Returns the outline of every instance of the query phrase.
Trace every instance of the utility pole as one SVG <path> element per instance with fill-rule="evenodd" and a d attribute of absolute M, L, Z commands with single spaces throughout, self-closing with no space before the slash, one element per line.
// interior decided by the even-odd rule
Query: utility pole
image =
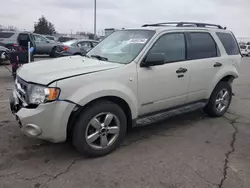
<path fill-rule="evenodd" d="M 94 39 L 96 39 L 96 0 L 94 0 Z"/>

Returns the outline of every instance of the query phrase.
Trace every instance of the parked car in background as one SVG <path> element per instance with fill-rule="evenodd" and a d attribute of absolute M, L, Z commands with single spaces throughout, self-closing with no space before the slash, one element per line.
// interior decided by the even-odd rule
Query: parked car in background
<path fill-rule="evenodd" d="M 75 40 L 77 39 L 72 37 L 66 36 L 62 36 L 58 38 L 58 42 L 62 42 L 60 43 L 66 42 L 71 40 Z"/>
<path fill-rule="evenodd" d="M 89 40 L 84 39 L 80 40 L 74 40 L 68 41 L 63 43 L 64 49 L 63 47 L 63 52 L 61 54 L 62 56 L 73 55 L 84 55 L 91 49 L 98 44 L 98 41 L 93 40 Z"/>
<path fill-rule="evenodd" d="M 239 41 L 239 45 L 242 46 L 246 45 L 246 42 L 241 41 L 240 43 Z"/>
<path fill-rule="evenodd" d="M 5 44 L 6 47 L 11 49 L 11 48 L 16 46 L 20 46 L 25 50 L 29 49 L 28 48 L 28 43 L 29 41 L 34 48 L 35 48 L 34 53 L 37 54 L 48 54 L 53 57 L 56 57 L 57 55 L 57 50 L 60 45 L 61 45 L 59 42 L 50 40 L 45 37 L 41 35 L 29 32 L 0 32 L 0 42 L 4 44 Z"/>
<path fill-rule="evenodd" d="M 61 44 L 59 42 L 52 40 L 47 39 L 47 38 L 42 35 L 37 34 L 33 34 L 35 42 L 36 48 L 36 54 L 47 54 L 51 56 L 52 57 L 57 57 L 58 55 L 58 51 L 59 47 Z"/>
<path fill-rule="evenodd" d="M 53 41 L 57 41 L 57 38 L 53 36 L 47 35 L 43 35 L 48 39 Z"/>
<path fill-rule="evenodd" d="M 5 32 L 0 32 L 0 43 L 4 45 L 4 46 L 12 51 L 17 51 L 15 50 L 22 51 L 27 51 L 28 49 L 28 42 L 30 42 L 31 47 L 35 47 L 36 46 L 33 33 L 27 32 L 19 32 L 7 31 L 9 32 L 3 31 Z"/>
<path fill-rule="evenodd" d="M 242 45 L 240 46 L 241 54 L 244 56 L 250 56 L 250 46 L 246 45 Z"/>
<path fill-rule="evenodd" d="M 8 59 L 8 53 L 10 50 L 8 48 L 7 49 L 3 43 L 0 43 L 0 64 L 1 64 Z"/>

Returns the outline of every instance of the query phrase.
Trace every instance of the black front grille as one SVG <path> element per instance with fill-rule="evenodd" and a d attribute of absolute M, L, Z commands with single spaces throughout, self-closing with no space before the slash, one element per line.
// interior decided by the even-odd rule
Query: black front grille
<path fill-rule="evenodd" d="M 28 100 L 27 93 L 28 87 L 28 83 L 23 80 L 19 77 L 17 77 L 16 80 L 15 85 L 17 92 L 19 96 L 22 101 L 27 102 Z"/>

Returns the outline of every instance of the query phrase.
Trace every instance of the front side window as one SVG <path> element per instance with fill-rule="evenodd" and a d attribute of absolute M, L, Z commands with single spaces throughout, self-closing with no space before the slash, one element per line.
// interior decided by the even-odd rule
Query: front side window
<path fill-rule="evenodd" d="M 91 48 L 91 43 L 87 41 L 84 41 L 80 42 L 76 45 L 79 47 L 87 48 Z"/>
<path fill-rule="evenodd" d="M 187 50 L 187 58 L 190 60 L 201 59 L 208 58 L 217 57 L 217 52 L 218 52 L 216 43 L 215 42 L 212 37 L 209 33 L 189 33 L 188 36 L 188 45 L 189 43 Z"/>
<path fill-rule="evenodd" d="M 186 58 L 185 41 L 185 37 L 183 33 L 174 33 L 170 34 L 166 34 L 160 37 L 157 42 L 156 42 L 152 48 L 149 53 L 160 53 L 164 54 L 166 63 L 169 62 L 184 61 Z"/>
<path fill-rule="evenodd" d="M 216 33 L 224 47 L 228 55 L 236 55 L 240 54 L 237 42 L 233 36 L 229 33 L 224 33 L 218 32 Z"/>
<path fill-rule="evenodd" d="M 90 51 L 87 55 L 87 56 L 92 57 L 101 57 L 107 61 L 118 63 L 126 64 L 129 63 L 134 60 L 154 34 L 155 32 L 156 31 L 146 30 L 121 30 L 113 33 L 106 38 L 91 50 Z"/>
<path fill-rule="evenodd" d="M 38 35 L 34 35 L 35 37 L 35 41 L 38 42 L 43 42 L 47 40 L 43 37 Z"/>

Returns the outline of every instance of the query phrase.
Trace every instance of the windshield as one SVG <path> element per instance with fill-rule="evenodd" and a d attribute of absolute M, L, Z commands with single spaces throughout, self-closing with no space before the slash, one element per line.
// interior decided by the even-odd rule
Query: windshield
<path fill-rule="evenodd" d="M 118 63 L 126 64 L 131 62 L 141 51 L 154 34 L 155 33 L 154 31 L 144 30 L 120 30 L 122 31 L 117 31 L 112 34 L 106 38 L 88 53 L 87 56 L 91 57 L 92 56 L 97 57 L 95 56 L 103 57 L 105 57 L 101 59 L 105 59 L 108 61 Z"/>
<path fill-rule="evenodd" d="M 71 40 L 66 42 L 65 42 L 62 44 L 69 46 L 70 46 L 76 42 L 78 40 Z"/>
<path fill-rule="evenodd" d="M 246 49 L 247 46 L 241 45 L 243 46 L 240 46 L 241 49 Z"/>

